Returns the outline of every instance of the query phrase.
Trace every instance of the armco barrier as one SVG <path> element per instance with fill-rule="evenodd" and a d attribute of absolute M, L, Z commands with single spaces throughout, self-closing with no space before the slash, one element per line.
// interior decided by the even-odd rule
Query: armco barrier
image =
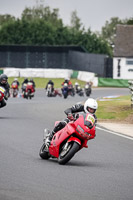
<path fill-rule="evenodd" d="M 51 69 L 35 68 L 4 68 L 4 73 L 9 77 L 33 77 L 50 78 L 70 78 L 72 73 L 73 73 L 73 70 L 63 69 Z"/>
<path fill-rule="evenodd" d="M 79 71 L 75 71 L 68 69 L 51 69 L 33 68 L 4 68 L 4 73 L 9 77 L 33 77 L 50 78 L 77 78 L 75 79 L 81 80 L 87 82 L 91 81 L 93 84 L 93 86 L 97 87 L 98 85 L 98 79 L 99 78 L 95 77 L 95 74 L 91 72 Z"/>
<path fill-rule="evenodd" d="M 101 87 L 123 87 L 128 88 L 129 84 L 128 86 L 128 80 L 119 79 L 105 78 L 98 78 L 98 86 Z"/>

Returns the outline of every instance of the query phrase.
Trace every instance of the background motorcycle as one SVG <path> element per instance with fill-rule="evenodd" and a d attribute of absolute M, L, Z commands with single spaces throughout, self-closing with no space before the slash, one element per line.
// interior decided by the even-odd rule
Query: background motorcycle
<path fill-rule="evenodd" d="M 84 89 L 85 91 L 86 96 L 90 96 L 91 92 L 91 86 L 87 84 L 86 84 Z"/>
<path fill-rule="evenodd" d="M 73 119 L 75 120 L 69 122 L 65 127 L 57 132 L 53 137 L 49 147 L 46 146 L 47 143 L 46 143 L 48 136 L 50 132 L 48 129 L 45 129 L 45 134 L 44 143 L 41 148 L 39 154 L 42 159 L 48 159 L 51 157 L 58 158 L 58 163 L 61 164 L 66 164 L 75 154 L 77 152 L 83 148 L 83 147 L 87 148 L 88 147 L 87 144 L 88 140 L 93 139 L 95 136 L 95 127 L 94 125 L 92 129 L 89 129 L 88 124 L 89 122 L 94 120 L 94 117 L 90 114 L 82 114 L 77 118 L 79 119 Z M 54 123 L 57 124 L 58 122 Z"/>
<path fill-rule="evenodd" d="M 68 94 L 68 84 L 66 83 L 62 86 L 61 91 L 62 89 L 62 94 L 65 100 L 67 98 Z"/>
<path fill-rule="evenodd" d="M 80 96 L 84 96 L 84 92 L 82 88 L 79 86 L 77 86 L 77 88 L 76 93 Z"/>
<path fill-rule="evenodd" d="M 24 98 L 26 98 L 26 94 L 25 90 L 26 92 L 27 83 L 24 83 L 22 86 L 22 93 Z"/>
<path fill-rule="evenodd" d="M 11 88 L 11 93 L 13 97 L 16 97 L 18 94 L 18 87 L 17 83 L 13 82 L 15 83 L 12 83 Z"/>
<path fill-rule="evenodd" d="M 52 89 L 52 85 L 50 84 L 49 83 L 46 90 L 46 94 L 48 97 L 52 97 L 53 96 L 52 92 L 53 93 Z"/>
<path fill-rule="evenodd" d="M 70 85 L 70 86 L 66 83 L 65 82 L 62 88 L 61 87 L 63 97 L 66 99 L 68 96 L 69 95 L 74 96 L 75 94 L 74 88 Z"/>
<path fill-rule="evenodd" d="M 28 98 L 27 99 L 29 98 L 30 99 L 34 97 L 34 93 L 35 91 L 33 85 L 34 84 L 30 82 L 26 84 L 26 87 L 24 93 L 24 98 Z"/>
<path fill-rule="evenodd" d="M 46 95 L 49 97 L 56 97 L 58 94 L 61 98 L 62 94 L 56 89 L 53 90 L 52 85 L 50 84 L 48 84 L 46 92 Z"/>

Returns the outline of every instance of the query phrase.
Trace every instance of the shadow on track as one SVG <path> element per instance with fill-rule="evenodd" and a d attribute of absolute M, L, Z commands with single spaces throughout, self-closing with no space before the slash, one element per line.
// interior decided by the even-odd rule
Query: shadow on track
<path fill-rule="evenodd" d="M 72 160 L 73 161 L 69 161 L 68 163 L 64 165 L 60 165 L 61 166 L 67 166 L 76 167 L 74 166 L 79 167 L 90 167 L 95 168 L 93 167 L 98 168 L 102 168 L 106 166 L 102 163 L 95 162 L 91 163 L 93 162 L 78 161 Z M 41 161 L 44 162 L 48 162 L 52 164 L 56 164 L 59 165 L 58 163 L 58 161 L 55 157 L 55 160 L 53 157 L 52 159 L 44 160 Z"/>

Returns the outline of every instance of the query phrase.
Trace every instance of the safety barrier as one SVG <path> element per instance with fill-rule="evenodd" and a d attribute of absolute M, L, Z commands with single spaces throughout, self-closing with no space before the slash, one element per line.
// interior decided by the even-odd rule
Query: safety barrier
<path fill-rule="evenodd" d="M 78 78 L 76 79 L 81 80 L 87 82 L 91 81 L 93 84 L 93 86 L 97 87 L 98 83 L 98 78 L 96 78 L 94 73 L 91 72 L 77 71 L 66 69 L 51 69 L 33 68 L 4 68 L 4 73 L 9 77 L 33 77 L 50 78 Z"/>
<path fill-rule="evenodd" d="M 74 78 L 87 82 L 92 82 L 94 87 L 123 87 L 128 88 L 129 85 L 128 80 L 119 79 L 105 78 L 101 78 L 95 77 L 95 73 L 83 71 L 78 71 L 67 69 L 51 69 L 33 68 L 4 68 L 3 73 L 4 73 L 9 77 L 32 77 L 51 78 Z"/>
<path fill-rule="evenodd" d="M 123 87 L 128 88 L 128 80 L 119 79 L 105 78 L 98 78 L 98 86 L 101 87 L 122 87 L 125 88 Z"/>

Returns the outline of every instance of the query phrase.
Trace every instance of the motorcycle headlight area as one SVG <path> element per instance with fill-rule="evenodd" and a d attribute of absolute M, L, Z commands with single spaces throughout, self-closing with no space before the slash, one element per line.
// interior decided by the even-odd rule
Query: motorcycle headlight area
<path fill-rule="evenodd" d="M 77 132 L 83 137 L 87 139 L 89 139 L 91 135 L 92 134 L 88 134 L 90 133 L 84 131 L 84 129 L 80 126 L 78 125 L 76 129 Z M 86 128 L 88 128 L 87 125 Z"/>

